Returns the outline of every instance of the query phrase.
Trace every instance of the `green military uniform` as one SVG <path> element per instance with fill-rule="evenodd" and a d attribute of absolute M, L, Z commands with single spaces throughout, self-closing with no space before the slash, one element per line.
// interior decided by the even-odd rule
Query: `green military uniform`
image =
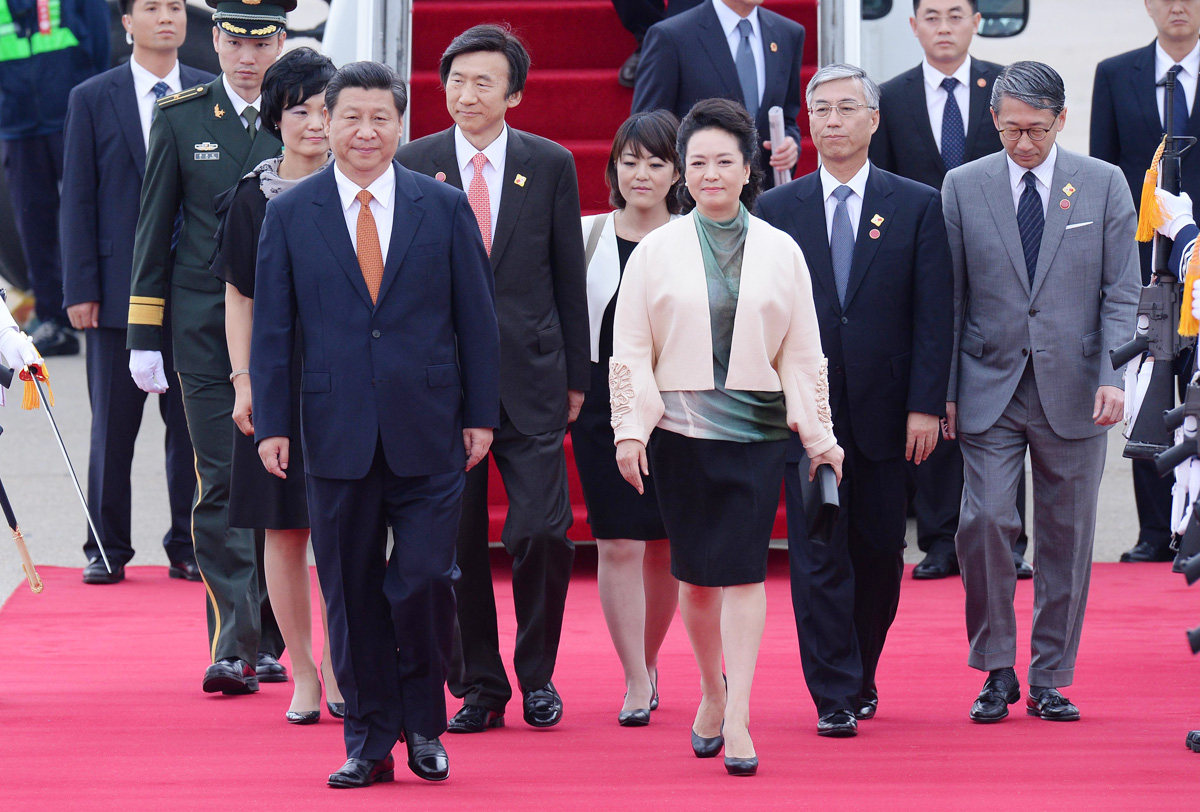
<path fill-rule="evenodd" d="M 261 630 L 254 531 L 228 527 L 227 515 L 234 426 L 231 416 L 235 398 L 225 334 L 224 286 L 210 270 L 218 221 L 213 197 L 233 186 L 260 161 L 280 153 L 281 141 L 265 129 L 249 134 L 219 77 L 211 83 L 162 98 L 152 126 L 135 241 L 128 332 L 128 349 L 161 350 L 165 300 L 170 299 L 173 348 L 191 439 L 195 449 L 198 486 L 192 529 L 196 560 L 206 586 L 210 651 L 213 661 L 236 657 L 254 665 Z M 172 263 L 171 246 L 176 214 L 182 205 L 182 229 Z"/>

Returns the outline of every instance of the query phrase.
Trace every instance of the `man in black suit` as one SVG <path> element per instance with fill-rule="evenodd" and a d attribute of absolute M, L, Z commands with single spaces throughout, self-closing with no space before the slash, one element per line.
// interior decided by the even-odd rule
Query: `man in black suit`
<path fill-rule="evenodd" d="M 896 614 L 902 577 L 907 498 L 905 460 L 920 464 L 936 446 L 950 368 L 953 311 L 951 261 L 939 195 L 934 189 L 879 169 L 868 161 L 869 142 L 878 125 L 879 89 L 859 67 L 836 63 L 820 69 L 807 87 L 811 131 L 824 168 L 762 195 L 757 205 L 761 218 L 792 235 L 803 251 L 811 272 L 822 346 L 828 359 L 830 404 L 838 442 L 846 452 L 840 494 L 842 509 L 828 544 L 808 539 L 800 479 L 809 465 L 795 440 L 785 474 L 793 602 L 805 678 L 819 713 L 818 735 L 834 737 L 856 736 L 858 720 L 874 717 L 878 703 L 875 674 L 888 630 Z"/>
<path fill-rule="evenodd" d="M 151 119 L 158 98 L 213 79 L 212 75 L 180 64 L 176 55 L 186 36 L 186 14 L 184 0 L 121 0 L 122 22 L 134 45 L 130 62 L 92 78 L 72 89 L 67 108 L 61 214 L 65 308 L 72 327 L 84 332 L 92 419 L 88 485 L 89 504 L 96 513 L 113 571 L 106 570 L 90 530 L 83 550 L 89 561 L 83 572 L 84 583 L 107 584 L 123 580 L 125 564 L 132 558 L 130 476 L 135 442 L 147 395 L 128 377 L 129 351 L 125 348 L 133 248 Z M 191 508 L 195 489 L 194 456 L 178 386 L 159 396 L 159 409 L 166 426 L 166 474 L 172 521 L 164 540 L 171 577 L 200 581 L 191 540 Z M 165 374 L 174 379 L 171 353 L 164 353 Z"/>
<path fill-rule="evenodd" d="M 563 441 L 567 424 L 576 418 L 590 380 L 586 278 L 577 179 L 571 154 L 558 144 L 506 126 L 505 113 L 520 102 L 530 61 L 524 46 L 506 27 L 481 24 L 457 36 L 441 57 L 440 73 L 454 127 L 405 145 L 396 155 L 402 165 L 467 191 L 494 269 L 500 338 L 500 422 L 491 448 L 509 500 L 502 541 L 513 558 L 513 589 L 517 627 L 514 666 L 522 694 L 525 722 L 538 728 L 558 724 L 563 704 L 552 682 L 575 548 L 565 535 L 572 522 Z M 449 724 L 450 733 L 480 732 L 503 724 L 504 709 L 512 693 L 500 653 L 488 547 L 487 465 L 480 465 L 468 475 L 456 550 L 463 577 L 457 588 L 459 637 L 449 681 L 450 692 L 465 703 Z"/>
<path fill-rule="evenodd" d="M 1176 134 L 1200 137 L 1200 116 L 1196 115 L 1196 92 L 1200 61 L 1200 3 L 1165 0 L 1146 0 L 1145 6 L 1159 33 L 1152 44 L 1102 61 L 1097 67 L 1093 90 L 1090 141 L 1090 155 L 1118 166 L 1128 181 L 1135 207 L 1139 207 L 1144 175 L 1164 134 L 1165 124 L 1165 90 L 1159 86 L 1169 71 L 1176 71 L 1175 116 Z M 1132 465 L 1135 500 L 1140 528 L 1136 545 L 1120 557 L 1122 562 L 1170 561 L 1174 556 L 1169 548 L 1172 477 L 1159 477 L 1151 461 L 1134 460 Z M 1183 155 L 1181 170 L 1181 190 L 1195 199 L 1200 195 L 1200 156 L 1194 148 Z M 1141 250 L 1142 283 L 1148 285 L 1151 273 L 1151 243 L 1143 243 Z"/>
<path fill-rule="evenodd" d="M 742 103 L 755 121 L 760 137 L 769 134 L 768 110 L 775 105 L 783 108 L 786 137 L 781 145 L 763 141 L 765 188 L 774 186 L 774 168 L 793 172 L 799 154 L 800 72 L 805 33 L 804 26 L 761 7 L 763 0 L 707 0 L 699 6 L 654 25 L 645 37 L 632 106 L 632 113 L 666 108 L 682 119 L 698 100 L 714 97 L 730 98 Z"/>
<path fill-rule="evenodd" d="M 1003 149 L 990 113 L 991 84 L 1003 66 L 971 58 L 968 51 L 980 21 L 977 0 L 914 0 L 914 14 L 909 23 L 925 54 L 924 62 L 881 85 L 880 127 L 871 140 L 870 159 L 875 166 L 939 189 L 948 170 Z M 937 579 L 959 574 L 955 545 L 963 483 L 963 463 L 957 440 L 942 440 L 925 464 L 911 471 L 916 487 L 913 505 L 917 520 L 919 547 L 927 555 L 912 571 L 915 579 Z M 1014 562 L 1019 578 L 1032 578 L 1032 569 L 1024 559 L 1027 537 L 1024 531 L 1025 492 L 1022 480 L 1017 499 L 1023 527 L 1014 550 Z"/>

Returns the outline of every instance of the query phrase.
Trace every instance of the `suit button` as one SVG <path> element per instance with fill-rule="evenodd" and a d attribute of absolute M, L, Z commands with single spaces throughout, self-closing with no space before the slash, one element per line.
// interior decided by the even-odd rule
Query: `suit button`
<path fill-rule="evenodd" d="M 1035 309 L 1031 308 L 1028 313 L 1030 317 L 1034 317 L 1038 311 Z"/>
<path fill-rule="evenodd" d="M 376 329 L 377 330 L 373 330 L 371 334 L 373 338 L 379 339 L 381 335 L 380 331 Z"/>
<path fill-rule="evenodd" d="M 843 325 L 848 324 L 848 318 L 846 317 L 841 317 L 841 322 Z"/>
<path fill-rule="evenodd" d="M 1030 351 L 1026 348 L 1022 348 L 1021 352 L 1022 356 L 1028 356 L 1029 352 Z"/>

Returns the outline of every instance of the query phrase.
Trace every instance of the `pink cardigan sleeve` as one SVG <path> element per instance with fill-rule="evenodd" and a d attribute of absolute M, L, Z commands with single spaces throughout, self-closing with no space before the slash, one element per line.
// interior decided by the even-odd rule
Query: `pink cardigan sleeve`
<path fill-rule="evenodd" d="M 819 327 L 812 295 L 810 274 L 799 247 L 793 247 L 791 258 L 794 296 L 790 323 L 775 361 L 785 398 L 788 427 L 797 432 L 809 456 L 816 456 L 832 448 L 836 443 L 829 403 L 829 390 L 826 359 L 821 348 Z"/>
<path fill-rule="evenodd" d="M 655 357 L 653 334 L 646 288 L 648 252 L 641 246 L 635 248 L 626 265 L 615 309 L 613 328 L 613 352 L 609 365 L 611 420 L 616 442 L 634 438 L 645 444 L 663 414 L 664 406 L 654 375 Z"/>

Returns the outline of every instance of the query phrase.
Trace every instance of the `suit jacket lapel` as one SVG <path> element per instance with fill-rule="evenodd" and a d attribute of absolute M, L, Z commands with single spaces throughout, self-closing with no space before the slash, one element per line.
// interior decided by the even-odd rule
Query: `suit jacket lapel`
<path fill-rule="evenodd" d="M 393 160 L 393 170 L 396 174 L 392 231 L 382 279 L 377 299 L 377 306 L 383 302 L 384 298 L 397 275 L 402 261 L 418 230 L 423 214 L 423 209 L 418 202 L 422 196 L 421 192 L 411 173 Z"/>
<path fill-rule="evenodd" d="M 993 158 L 983 159 L 993 161 L 989 167 L 989 179 L 983 182 L 985 199 L 997 225 L 1000 238 L 1009 256 L 1011 264 L 1026 294 L 1030 293 L 1029 279 L 1023 252 L 1013 199 L 1013 193 L 1009 181 L 1006 153 L 1000 153 Z"/>
<path fill-rule="evenodd" d="M 838 314 L 841 310 L 832 265 L 822 190 L 819 172 L 815 172 L 797 182 L 797 197 L 800 204 L 793 209 L 793 228 L 810 270 L 810 274 L 824 291 L 827 299 Z"/>
<path fill-rule="evenodd" d="M 462 184 L 462 173 L 458 164 L 453 125 L 440 135 L 437 144 L 437 148 L 432 158 L 435 169 L 435 178 L 438 171 L 445 175 L 443 181 L 460 190 L 465 191 Z"/>
<path fill-rule="evenodd" d="M 314 196 L 316 230 L 323 238 L 338 261 L 339 266 L 368 308 L 374 307 L 349 234 L 333 169 L 329 168 L 320 174 Z"/>
<path fill-rule="evenodd" d="M 1155 68 L 1155 47 L 1153 43 L 1140 53 L 1129 76 L 1134 97 L 1138 102 L 1145 120 L 1160 136 L 1162 132 L 1162 118 L 1158 107 Z"/>
<path fill-rule="evenodd" d="M 990 114 L 991 78 L 978 60 L 973 59 L 970 74 L 969 101 L 967 117 L 966 147 L 965 160 L 969 160 L 970 155 L 974 154 L 973 146 L 981 131 L 994 126 Z"/>
<path fill-rule="evenodd" d="M 741 86 L 728 42 L 715 11 L 709 3 L 705 3 L 699 22 L 701 29 L 699 40 L 724 87 L 724 94 L 733 98 L 742 99 Z M 768 78 L 771 73 L 767 71 Z M 762 20 L 760 14 L 760 26 Z"/>
<path fill-rule="evenodd" d="M 762 95 L 763 105 L 768 104 L 768 100 L 774 98 L 782 98 L 786 90 L 786 86 L 780 90 L 777 85 L 782 82 L 786 83 L 789 66 L 786 61 L 786 54 L 778 51 L 772 52 L 771 44 L 777 44 L 778 37 L 776 33 L 775 21 L 765 14 L 764 9 L 760 9 L 758 16 L 761 34 L 764 63 L 765 84 Z"/>
<path fill-rule="evenodd" d="M 852 264 L 847 287 L 845 308 L 848 309 L 858 288 L 861 284 L 881 242 L 885 239 L 895 207 L 888 199 L 892 190 L 878 170 L 872 167 L 868 174 L 862 208 L 860 214 Z M 878 229 L 879 237 L 871 238 L 870 233 Z"/>
<path fill-rule="evenodd" d="M 244 166 L 251 149 L 252 142 L 224 88 L 222 79 L 219 75 L 209 86 L 209 99 L 203 121 L 212 138 L 229 159 L 240 167 Z"/>
<path fill-rule="evenodd" d="M 910 112 L 910 119 L 915 123 L 917 139 L 923 142 L 920 146 L 920 150 L 938 156 L 939 166 L 941 160 L 939 151 L 929 118 L 923 71 L 919 66 L 915 73 L 909 76 L 907 81 L 903 86 L 906 97 L 906 107 Z"/>
<path fill-rule="evenodd" d="M 1073 156 L 1059 147 L 1048 202 L 1046 218 L 1031 295 L 1031 300 L 1036 297 L 1043 284 L 1052 264 L 1063 237 L 1070 218 L 1070 210 L 1062 208 L 1061 202 L 1065 200 L 1069 202 L 1073 199 L 1061 190 L 1074 178 L 1078 167 Z M 1075 195 L 1082 196 L 1078 190 Z"/>
<path fill-rule="evenodd" d="M 504 176 L 501 185 L 501 196 L 490 256 L 493 269 L 497 268 L 513 234 L 529 189 L 535 182 L 535 171 L 528 148 L 517 131 L 510 127 L 508 131 Z M 525 177 L 525 182 L 519 186 L 516 182 L 516 177 L 519 173 Z"/>
<path fill-rule="evenodd" d="M 126 142 L 139 176 L 144 176 L 146 153 L 146 148 L 142 130 L 140 113 L 131 69 L 127 63 L 122 70 L 117 72 L 111 80 L 109 97 L 115 112 L 115 118 Z"/>

